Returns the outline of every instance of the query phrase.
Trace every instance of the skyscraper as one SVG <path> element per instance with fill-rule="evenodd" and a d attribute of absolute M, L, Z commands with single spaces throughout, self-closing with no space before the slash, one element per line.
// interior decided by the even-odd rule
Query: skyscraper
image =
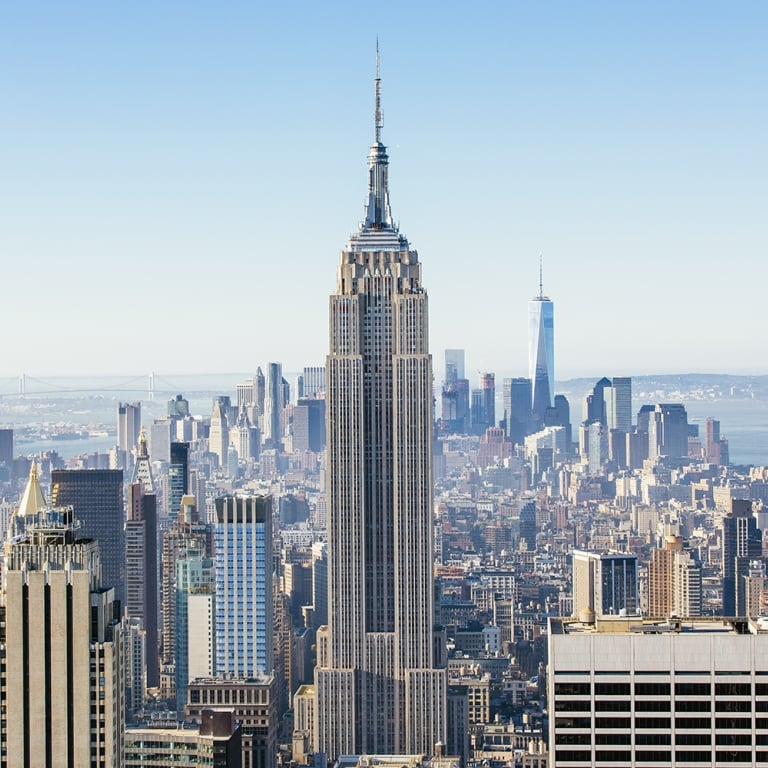
<path fill-rule="evenodd" d="M 13 467 L 14 453 L 14 431 L 10 428 L 0 429 L 0 465 L 4 465 L 10 469 Z"/>
<path fill-rule="evenodd" d="M 465 378 L 465 355 L 463 349 L 445 349 L 445 381 L 450 384 Z"/>
<path fill-rule="evenodd" d="M 127 469 L 131 467 L 133 459 L 131 453 L 138 443 L 141 424 L 141 402 L 119 403 L 117 415 L 117 448 L 119 452 L 120 468 Z"/>
<path fill-rule="evenodd" d="M 525 438 L 531 431 L 531 421 L 532 383 L 530 378 L 519 377 L 504 380 L 504 405 L 505 413 L 504 417 L 506 425 L 507 435 L 514 444 L 522 444 Z"/>
<path fill-rule="evenodd" d="M 282 449 L 282 413 L 285 403 L 283 385 L 282 364 L 270 362 L 267 367 L 266 387 L 264 404 L 263 431 L 264 445 L 269 448 Z"/>
<path fill-rule="evenodd" d="M 124 673 L 121 629 L 113 608 L 114 590 L 101 586 L 99 544 L 91 538 L 78 538 L 79 529 L 73 507 L 50 508 L 45 501 L 33 463 L 28 484 L 17 514 L 13 518 L 5 550 L 5 572 L 2 592 L 3 620 L 0 624 L 0 739 L 1 748 L 0 763 L 4 766 L 121 766 L 124 722 Z"/>
<path fill-rule="evenodd" d="M 682 459 L 688 457 L 688 428 L 687 413 L 684 405 L 677 403 L 671 404 L 657 404 L 650 415 L 648 424 L 649 444 L 649 458 L 655 460 L 662 456 L 667 456 L 674 459 Z"/>
<path fill-rule="evenodd" d="M 182 499 L 189 491 L 189 442 L 172 442 L 170 446 L 170 460 L 168 471 L 166 515 L 173 519 L 178 515 Z"/>
<path fill-rule="evenodd" d="M 489 428 L 495 426 L 495 373 L 480 373 L 480 387 L 472 392 L 472 405 L 471 410 L 472 428 L 473 434 L 482 434 Z"/>
<path fill-rule="evenodd" d="M 762 557 L 762 536 L 752 512 L 752 501 L 735 498 L 732 502 L 732 511 L 722 519 L 722 584 L 723 590 L 722 615 L 728 617 L 745 617 L 747 613 L 747 598 L 745 577 L 749 575 L 750 563 Z"/>
<path fill-rule="evenodd" d="M 625 433 L 630 433 L 632 424 L 631 377 L 614 377 L 610 387 L 605 387 L 603 391 L 606 423 L 609 430 L 619 430 Z"/>
<path fill-rule="evenodd" d="M 578 550 L 573 550 L 573 608 L 576 615 L 584 611 L 592 611 L 596 616 L 613 615 L 635 615 L 638 609 L 637 556 L 633 554 L 613 552 L 597 552 Z"/>
<path fill-rule="evenodd" d="M 117 432 L 117 446 L 119 450 L 129 454 L 138 443 L 139 434 L 141 426 L 141 406 L 140 402 L 135 402 L 131 403 L 118 403 Z"/>
<path fill-rule="evenodd" d="M 259 674 L 271 674 L 273 670 L 272 579 L 272 496 L 224 496 L 216 499 L 215 549 L 216 587 L 216 674 L 249 678 Z"/>
<path fill-rule="evenodd" d="M 219 396 L 214 398 L 213 409 L 210 423 L 209 440 L 209 450 L 218 457 L 218 466 L 226 469 L 229 444 L 229 427 L 228 420 L 229 398 L 225 396 Z"/>
<path fill-rule="evenodd" d="M 539 295 L 529 302 L 529 333 L 528 338 L 529 360 L 529 377 L 532 383 L 532 418 L 538 424 L 543 424 L 546 410 L 554 405 L 554 303 L 543 294 L 543 282 L 541 268 L 540 269 Z"/>
<path fill-rule="evenodd" d="M 158 571 L 157 504 L 144 430 L 140 434 L 132 480 L 128 488 L 128 500 L 125 527 L 126 599 L 125 609 L 128 617 L 139 619 L 146 638 L 146 679 L 148 688 L 159 686 L 158 625 Z"/>
<path fill-rule="evenodd" d="M 340 254 L 336 293 L 330 297 L 330 349 L 327 361 L 328 626 L 318 632 L 318 665 L 316 669 L 316 750 L 333 759 L 344 754 L 433 754 L 437 742 L 445 743 L 446 671 L 435 668 L 433 643 L 432 504 L 432 363 L 428 348 L 427 303 L 418 257 L 394 222 L 390 208 L 388 184 L 388 157 L 381 139 L 380 82 L 377 65 L 375 139 L 368 157 L 368 193 L 364 220 Z"/>
<path fill-rule="evenodd" d="M 102 582 L 106 587 L 115 587 L 115 598 L 123 602 L 125 591 L 124 567 L 125 561 L 123 492 L 123 470 L 99 470 L 53 470 L 51 474 L 52 502 L 53 507 L 73 505 L 76 518 L 81 525 L 79 535 L 83 538 L 93 538 L 98 542 L 101 556 Z"/>

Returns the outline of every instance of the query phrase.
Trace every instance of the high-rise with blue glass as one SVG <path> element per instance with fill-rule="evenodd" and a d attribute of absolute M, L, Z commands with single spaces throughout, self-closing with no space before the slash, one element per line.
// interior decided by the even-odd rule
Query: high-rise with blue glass
<path fill-rule="evenodd" d="M 216 592 L 215 649 L 217 675 L 248 678 L 263 674 L 271 674 L 273 669 L 272 552 L 272 498 L 268 496 L 224 496 L 216 499 L 215 548 L 215 588 Z"/>
<path fill-rule="evenodd" d="M 539 294 L 529 302 L 529 334 L 528 338 L 529 360 L 529 375 L 532 385 L 532 419 L 534 426 L 542 425 L 545 420 L 546 409 L 554 407 L 554 304 L 543 292 L 542 274 L 540 269 Z"/>

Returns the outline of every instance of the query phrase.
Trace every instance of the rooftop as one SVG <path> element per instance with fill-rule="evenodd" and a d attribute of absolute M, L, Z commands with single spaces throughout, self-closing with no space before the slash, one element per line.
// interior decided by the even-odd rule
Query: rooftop
<path fill-rule="evenodd" d="M 715 617 L 674 617 L 667 619 L 652 618 L 611 616 L 612 617 L 597 617 L 592 624 L 571 618 L 550 618 L 550 633 L 554 635 L 575 634 L 631 634 L 646 635 L 650 634 L 713 633 L 734 635 L 741 634 L 768 634 L 768 616 L 755 619 Z"/>

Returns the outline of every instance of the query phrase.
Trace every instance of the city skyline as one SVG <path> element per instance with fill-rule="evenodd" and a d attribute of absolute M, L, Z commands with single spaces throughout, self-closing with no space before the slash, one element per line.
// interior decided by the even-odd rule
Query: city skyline
<path fill-rule="evenodd" d="M 373 29 L 367 9 L 349 4 L 292 11 L 234 3 L 224 12 L 212 5 L 111 8 L 84 2 L 36 9 L 21 5 L 4 9 L 0 53 L 6 119 L 0 131 L 5 183 L 0 189 L 0 251 L 5 255 L 2 374 L 113 374 L 136 368 L 132 329 L 137 317 L 158 336 L 178 325 L 179 309 L 201 303 L 206 312 L 184 312 L 186 332 L 198 347 L 216 347 L 219 370 L 249 369 L 238 328 L 279 328 L 281 333 L 259 334 L 258 359 L 281 360 L 288 371 L 322 358 L 327 293 L 333 290 L 321 255 L 337 249 L 339 232 L 354 232 L 364 203 L 355 184 L 370 108 L 367 100 L 376 34 L 380 34 L 387 115 L 400 219 L 415 246 L 437 257 L 431 281 L 431 349 L 467 348 L 471 370 L 526 372 L 526 304 L 536 287 L 539 253 L 547 264 L 547 293 L 558 307 L 557 372 L 564 378 L 608 369 L 632 374 L 707 371 L 763 373 L 768 369 L 754 358 L 743 314 L 759 304 L 764 269 L 758 257 L 768 242 L 763 216 L 768 155 L 761 133 L 767 110 L 760 80 L 767 59 L 762 42 L 768 11 L 756 2 L 728 10 L 713 4 L 618 6 L 596 3 L 556 9 L 489 4 L 470 14 L 457 8 L 392 4 L 384 29 Z M 199 372 L 210 368 L 185 345 L 156 344 L 142 349 L 141 369 Z M 25 339 L 30 335 L 46 344 L 43 358 Z M 28 301 L 30 275 L 34 275 L 35 302 Z"/>

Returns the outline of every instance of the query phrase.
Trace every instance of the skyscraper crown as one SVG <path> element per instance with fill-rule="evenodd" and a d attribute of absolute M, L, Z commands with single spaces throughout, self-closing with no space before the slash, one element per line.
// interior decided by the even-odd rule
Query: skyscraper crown
<path fill-rule="evenodd" d="M 389 198 L 388 177 L 388 156 L 385 147 L 381 141 L 381 131 L 383 127 L 383 113 L 381 107 L 381 84 L 379 51 L 377 42 L 376 57 L 375 100 L 375 112 L 374 116 L 375 138 L 368 156 L 368 191 L 365 209 L 365 216 L 359 227 L 358 231 L 350 236 L 347 246 L 348 251 L 393 251 L 408 250 L 409 246 L 406 238 L 400 234 L 397 226 L 393 220 Z"/>

